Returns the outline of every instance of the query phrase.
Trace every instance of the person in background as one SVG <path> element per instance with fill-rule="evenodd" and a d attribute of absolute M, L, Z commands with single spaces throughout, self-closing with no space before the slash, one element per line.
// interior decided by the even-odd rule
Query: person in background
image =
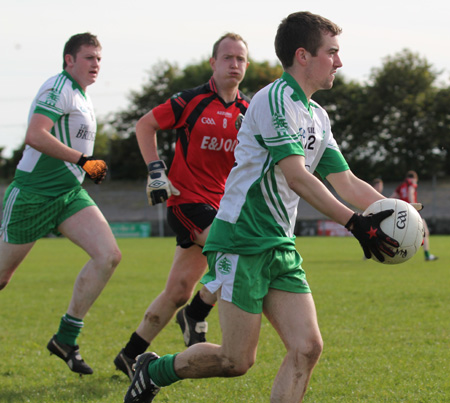
<path fill-rule="evenodd" d="M 381 194 L 382 194 L 384 187 L 384 183 L 382 179 L 380 178 L 376 178 L 372 181 L 372 185 L 376 191 L 377 191 Z"/>
<path fill-rule="evenodd" d="M 235 154 L 236 162 L 227 180 L 224 194 L 203 251 L 207 257 L 209 269 L 202 281 L 210 292 L 217 295 L 223 344 L 199 343 L 178 354 L 168 354 L 161 357 L 151 351 L 138 356 L 134 377 L 124 399 L 126 403 L 151 402 L 162 387 L 187 378 L 234 377 L 244 375 L 255 362 L 263 312 L 286 347 L 286 354 L 273 383 L 270 399 L 272 403 L 297 403 L 302 400 L 313 370 L 321 354 L 323 344 L 311 291 L 302 268 L 302 259 L 296 248 L 294 230 L 300 196 L 323 214 L 351 230 L 368 257 L 374 254 L 383 260 L 382 252 L 393 257 L 393 252 L 387 245 L 398 246 L 398 242 L 386 236 L 380 229 L 380 222 L 394 212 L 387 210 L 366 217 L 356 213 L 338 200 L 314 174 L 325 177 L 343 199 L 362 210 L 383 197 L 369 184 L 356 177 L 350 170 L 333 137 L 327 112 L 310 98 L 317 91 L 332 88 L 335 73 L 341 66 L 338 37 L 342 30 L 328 19 L 308 12 L 298 12 L 288 16 L 279 25 L 275 41 L 276 53 L 284 68 L 282 77 L 262 89 L 253 97 L 239 133 Z"/>
<path fill-rule="evenodd" d="M 396 198 L 400 199 L 409 203 L 417 203 L 417 194 L 418 180 L 419 180 L 417 172 L 411 170 L 406 173 L 404 181 L 399 185 L 397 187 L 391 196 L 392 198 Z M 438 259 L 438 257 L 430 253 L 430 242 L 429 240 L 430 234 L 426 220 L 422 217 L 424 228 L 424 238 L 423 245 L 425 261 L 434 261 Z"/>
<path fill-rule="evenodd" d="M 198 87 L 182 91 L 144 115 L 137 123 L 136 134 L 141 152 L 149 171 L 147 193 L 150 206 L 167 201 L 167 213 L 168 223 L 177 236 L 175 254 L 165 288 L 148 307 L 143 318 L 136 331 L 132 333 L 128 342 L 114 360 L 116 367 L 132 379 L 134 375 L 133 366 L 137 356 L 146 351 L 150 344 L 171 319 L 179 308 L 190 299 L 197 284 L 207 269 L 206 257 L 201 253 L 223 194 L 227 177 L 235 161 L 234 152 L 237 142 L 237 133 L 250 100 L 238 89 L 249 65 L 247 44 L 239 34 L 226 33 L 214 43 L 210 64 L 213 72 L 210 81 Z M 189 305 L 178 311 L 177 320 L 182 330 L 186 346 L 206 341 L 207 324 L 205 320 L 217 299 L 204 287 L 196 294 Z M 159 157 L 157 147 L 157 133 L 159 129 L 175 129 L 178 137 L 174 157 L 168 177 L 165 173 L 166 165 Z"/>
<path fill-rule="evenodd" d="M 48 350 L 66 362 L 72 371 L 81 374 L 93 374 L 93 369 L 81 358 L 77 339 L 84 325 L 83 319 L 107 283 L 121 259 L 121 253 L 108 223 L 95 203 L 81 185 L 86 175 L 98 184 L 105 178 L 107 167 L 104 161 L 92 157 L 97 128 L 93 105 L 86 89 L 96 81 L 100 70 L 102 48 L 96 36 L 89 33 L 81 33 L 73 36 L 66 42 L 63 53 L 63 71 L 47 80 L 39 90 L 31 106 L 23 156 L 18 164 L 13 181 L 5 192 L 0 241 L 0 290 L 6 287 L 15 271 L 34 245 L 37 240 L 53 232 L 62 234 L 84 250 L 91 257 L 77 276 L 67 311 L 61 318 L 59 328 L 47 345 Z"/>

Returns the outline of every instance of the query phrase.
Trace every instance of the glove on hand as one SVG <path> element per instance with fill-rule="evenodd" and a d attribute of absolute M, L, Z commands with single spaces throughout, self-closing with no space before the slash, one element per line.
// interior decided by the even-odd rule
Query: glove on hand
<path fill-rule="evenodd" d="M 147 186 L 147 193 L 148 201 L 149 205 L 154 205 L 166 201 L 172 195 L 178 196 L 180 193 L 171 183 L 167 177 L 165 171 L 166 167 L 165 163 L 161 160 L 157 160 L 149 163 L 148 168 L 149 172 Z"/>
<path fill-rule="evenodd" d="M 393 209 L 389 209 L 365 216 L 355 213 L 345 226 L 349 230 L 350 230 L 360 243 L 366 258 L 370 259 L 373 254 L 381 263 L 385 260 L 380 251 L 391 257 L 394 257 L 394 252 L 385 245 L 385 243 L 398 248 L 399 243 L 385 234 L 381 229 L 380 226 L 381 221 L 390 216 L 394 211 Z"/>
<path fill-rule="evenodd" d="M 98 184 L 105 178 L 108 168 L 105 162 L 102 160 L 95 159 L 94 157 L 87 157 L 82 155 L 77 163 L 77 165 L 81 166 L 86 173 L 89 178 L 94 181 L 94 183 Z"/>

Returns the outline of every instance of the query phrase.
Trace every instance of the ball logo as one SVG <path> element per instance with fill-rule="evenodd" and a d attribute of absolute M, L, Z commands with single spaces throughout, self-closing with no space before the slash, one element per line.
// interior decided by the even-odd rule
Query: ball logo
<path fill-rule="evenodd" d="M 406 227 L 407 215 L 407 211 L 403 210 L 402 210 L 398 212 L 397 217 L 396 225 L 398 229 L 403 229 Z"/>

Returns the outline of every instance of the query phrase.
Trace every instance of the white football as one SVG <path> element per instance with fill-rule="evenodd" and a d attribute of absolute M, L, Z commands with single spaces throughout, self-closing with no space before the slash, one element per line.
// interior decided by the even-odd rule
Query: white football
<path fill-rule="evenodd" d="M 363 214 L 364 216 L 377 213 L 383 210 L 393 209 L 394 213 L 382 221 L 380 225 L 381 229 L 385 234 L 399 242 L 400 246 L 397 248 L 387 245 L 391 249 L 396 253 L 392 258 L 384 254 L 385 259 L 384 264 L 397 264 L 402 263 L 414 256 L 421 246 L 423 242 L 424 233 L 423 222 L 417 210 L 410 204 L 399 199 L 387 198 L 375 202 L 366 209 Z M 372 254 L 372 259 L 379 261 Z"/>

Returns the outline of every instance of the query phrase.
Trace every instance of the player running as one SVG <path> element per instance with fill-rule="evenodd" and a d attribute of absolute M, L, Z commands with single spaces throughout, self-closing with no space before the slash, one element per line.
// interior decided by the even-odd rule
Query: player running
<path fill-rule="evenodd" d="M 146 351 L 152 341 L 173 317 L 177 309 L 188 301 L 207 267 L 206 257 L 201 253 L 223 194 L 226 179 L 235 161 L 234 152 L 237 142 L 237 132 L 250 100 L 238 90 L 249 64 L 247 44 L 238 34 L 226 33 L 214 45 L 210 63 L 213 73 L 212 78 L 204 85 L 178 93 L 161 105 L 157 106 L 139 120 L 136 127 L 136 133 L 142 155 L 149 170 L 147 193 L 150 206 L 167 200 L 167 216 L 169 224 L 176 234 L 177 247 L 165 289 L 150 305 L 136 331 L 132 333 L 129 341 L 114 360 L 116 367 L 133 379 L 133 368 L 136 356 Z M 182 329 L 186 346 L 205 341 L 207 326 L 205 319 L 217 299 L 203 287 L 195 296 L 190 305 L 177 312 L 177 320 Z M 177 135 L 176 149 L 168 179 L 165 174 L 166 164 L 158 157 L 156 135 L 158 129 L 176 129 Z"/>
<path fill-rule="evenodd" d="M 51 232 L 60 233 L 82 248 L 91 257 L 77 277 L 67 311 L 61 319 L 59 329 L 46 346 L 49 351 L 64 360 L 72 371 L 82 374 L 92 374 L 93 370 L 80 356 L 77 339 L 84 325 L 83 319 L 105 286 L 121 259 L 121 254 L 106 219 L 81 185 L 86 175 L 99 184 L 105 177 L 107 169 L 105 162 L 92 157 L 97 128 L 92 102 L 86 91 L 87 87 L 97 81 L 101 62 L 101 46 L 96 36 L 89 33 L 73 35 L 65 45 L 63 55 L 63 72 L 47 80 L 40 89 L 31 106 L 25 141 L 26 146 L 16 170 L 14 179 L 5 193 L 0 241 L 0 289 L 6 287 L 15 271 L 37 241 Z"/>
<path fill-rule="evenodd" d="M 135 375 L 125 397 L 125 402 L 151 402 L 160 388 L 186 378 L 231 377 L 244 375 L 255 362 L 263 312 L 278 333 L 286 348 L 286 354 L 273 384 L 270 402 L 299 403 L 305 394 L 310 377 L 322 350 L 322 342 L 313 299 L 302 266 L 302 259 L 295 247 L 294 229 L 300 196 L 317 209 L 353 232 L 369 258 L 372 253 L 383 260 L 381 250 L 389 255 L 394 254 L 383 242 L 398 246 L 397 241 L 387 238 L 381 231 L 380 222 L 394 211 L 385 211 L 366 217 L 355 213 L 335 198 L 313 172 L 328 180 L 343 199 L 363 210 L 375 201 L 384 198 L 373 187 L 357 178 L 350 170 L 333 137 L 327 113 L 310 98 L 316 91 L 332 88 L 335 73 L 341 66 L 338 39 L 341 29 L 329 20 L 307 12 L 290 14 L 280 25 L 275 40 L 276 51 L 285 71 L 281 78 L 264 88 L 253 97 L 238 136 L 239 142 L 235 152 L 236 162 L 227 180 L 225 192 L 203 251 L 207 255 L 209 270 L 202 280 L 210 292 L 217 294 L 223 344 L 199 343 L 181 353 L 159 357 L 154 353 L 145 353 L 138 357 Z"/>

